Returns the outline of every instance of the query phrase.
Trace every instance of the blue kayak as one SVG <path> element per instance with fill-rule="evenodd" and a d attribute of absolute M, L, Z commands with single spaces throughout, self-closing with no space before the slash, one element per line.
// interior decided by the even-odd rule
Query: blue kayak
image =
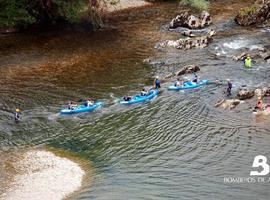
<path fill-rule="evenodd" d="M 189 81 L 190 82 L 183 82 L 185 83 L 181 86 L 170 86 L 169 85 L 168 90 L 185 90 L 198 88 L 202 86 L 207 84 L 208 82 L 208 80 L 201 80 L 201 81 L 197 83 Z"/>
<path fill-rule="evenodd" d="M 144 96 L 140 95 L 135 95 L 137 96 L 132 97 L 132 99 L 128 101 L 123 101 L 125 100 L 120 101 L 120 104 L 126 104 L 126 105 L 138 103 L 144 102 L 154 99 L 156 96 L 157 98 L 158 92 L 158 90 L 156 89 L 154 90 L 150 90 L 149 94 Z"/>
<path fill-rule="evenodd" d="M 94 110 L 102 106 L 102 103 L 101 102 L 97 102 L 95 103 L 94 104 L 94 105 L 88 107 L 84 105 L 80 105 L 73 109 L 62 109 L 60 113 L 63 114 L 73 114 L 85 112 L 89 112 Z"/>

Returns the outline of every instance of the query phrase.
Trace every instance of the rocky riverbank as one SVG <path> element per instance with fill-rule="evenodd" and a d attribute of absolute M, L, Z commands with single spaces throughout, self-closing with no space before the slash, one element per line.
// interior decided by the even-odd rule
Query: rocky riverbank
<path fill-rule="evenodd" d="M 266 22 L 270 17 L 270 0 L 257 0 L 254 4 L 248 7 L 242 8 L 239 12 L 235 18 L 235 20 L 238 24 L 243 26 L 256 25 Z"/>

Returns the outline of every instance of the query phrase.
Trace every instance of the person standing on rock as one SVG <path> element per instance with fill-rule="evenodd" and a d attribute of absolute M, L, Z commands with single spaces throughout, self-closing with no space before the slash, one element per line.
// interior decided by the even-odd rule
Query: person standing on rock
<path fill-rule="evenodd" d="M 228 84 L 227 91 L 227 96 L 231 96 L 232 84 L 230 80 L 231 79 L 227 79 L 227 86 Z"/>
<path fill-rule="evenodd" d="M 153 87 L 154 85 L 154 89 L 158 89 L 161 88 L 161 83 L 158 76 L 156 76 L 154 80 Z"/>
<path fill-rule="evenodd" d="M 247 68 L 251 68 L 251 59 L 249 55 L 248 55 L 246 59 L 245 60 L 245 67 Z"/>

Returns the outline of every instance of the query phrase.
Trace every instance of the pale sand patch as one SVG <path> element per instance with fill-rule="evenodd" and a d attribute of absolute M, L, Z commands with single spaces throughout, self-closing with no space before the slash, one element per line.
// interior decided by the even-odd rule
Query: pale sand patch
<path fill-rule="evenodd" d="M 33 150 L 25 153 L 19 157 L 17 162 L 11 164 L 14 169 L 15 173 L 12 182 L 8 186 L 6 190 L 3 194 L 0 194 L 0 199 L 9 200 L 35 200 L 42 199 L 59 200 L 64 198 L 71 194 L 80 188 L 82 184 L 83 178 L 85 173 L 80 166 L 76 163 L 68 159 L 57 156 L 53 153 L 48 151 L 42 150 Z"/>
<path fill-rule="evenodd" d="M 104 11 L 112 12 L 121 10 L 131 8 L 140 7 L 150 5 L 152 4 L 143 0 L 111 0 L 112 3 L 108 3 L 102 7 L 106 10 Z"/>

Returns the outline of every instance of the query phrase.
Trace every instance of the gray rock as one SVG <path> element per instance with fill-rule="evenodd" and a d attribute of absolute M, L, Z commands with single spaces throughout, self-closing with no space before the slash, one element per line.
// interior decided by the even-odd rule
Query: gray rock
<path fill-rule="evenodd" d="M 213 38 L 212 38 L 216 33 L 215 31 L 211 29 L 207 34 L 207 35 L 199 37 L 189 38 L 182 39 L 182 38 L 178 40 L 168 40 L 160 44 L 161 47 L 173 47 L 179 49 L 186 50 L 194 48 L 203 48 L 208 46 L 213 40 Z"/>
<path fill-rule="evenodd" d="M 200 68 L 198 66 L 194 65 L 187 65 L 189 66 L 184 66 L 182 69 L 177 72 L 176 73 L 177 76 L 180 76 L 185 74 L 192 73 L 199 71 L 200 71 Z"/>
<path fill-rule="evenodd" d="M 200 16 L 200 17 L 193 15 L 188 12 L 183 12 L 175 17 L 170 23 L 169 28 L 174 29 L 180 27 L 184 27 L 192 29 L 204 28 L 204 27 L 209 25 L 212 23 L 212 19 L 209 13 L 205 11 L 203 11 Z"/>
<path fill-rule="evenodd" d="M 242 100 L 249 99 L 253 97 L 255 93 L 254 90 L 250 89 L 240 89 L 238 92 L 237 96 L 238 96 L 240 100 Z"/>

